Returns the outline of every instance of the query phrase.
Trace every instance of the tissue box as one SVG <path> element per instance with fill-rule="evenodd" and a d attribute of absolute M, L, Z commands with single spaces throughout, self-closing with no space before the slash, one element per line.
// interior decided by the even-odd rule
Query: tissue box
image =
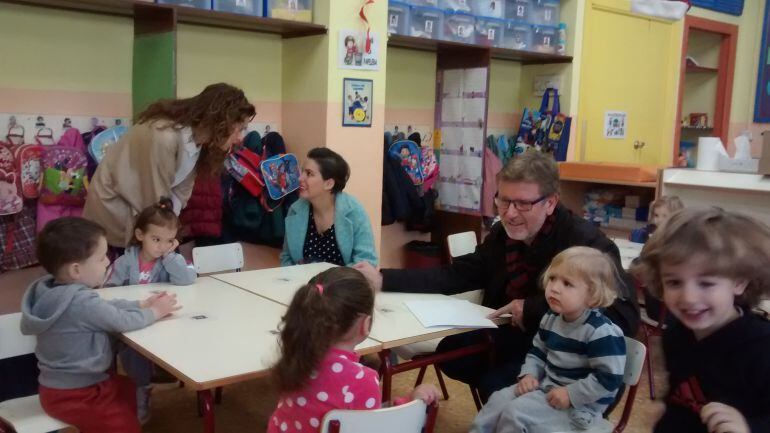
<path fill-rule="evenodd" d="M 759 159 L 748 159 L 738 160 L 720 155 L 717 164 L 718 170 L 724 172 L 747 173 L 757 173 L 758 171 Z"/>
<path fill-rule="evenodd" d="M 758 173 L 764 175 L 770 175 L 770 131 L 766 131 L 762 133 L 763 139 L 763 144 L 761 153 L 761 157 L 758 164 Z"/>

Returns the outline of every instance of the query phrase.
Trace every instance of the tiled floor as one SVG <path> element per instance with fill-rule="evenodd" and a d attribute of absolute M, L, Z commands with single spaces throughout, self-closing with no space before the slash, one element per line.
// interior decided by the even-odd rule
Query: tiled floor
<path fill-rule="evenodd" d="M 257 380 L 226 387 L 222 404 L 216 407 L 216 419 L 217 431 L 221 433 L 264 432 L 267 418 L 274 408 L 276 397 L 267 380 Z M 149 433 L 185 433 L 202 431 L 202 421 L 197 415 L 195 393 L 170 383 L 169 385 L 157 385 L 153 393 L 152 418 L 142 431 Z M 448 379 L 450 400 L 441 401 L 436 433 L 465 433 L 476 412 L 467 386 Z M 0 275 L 0 314 L 18 311 L 20 299 L 27 284 L 43 272 L 39 267 Z M 625 431 L 631 433 L 650 432 L 662 409 L 662 403 L 649 400 L 646 370 L 641 378 L 639 390 L 635 399 L 631 420 Z M 246 246 L 247 268 L 278 266 L 277 251 L 260 247 Z M 659 395 L 663 395 L 665 379 L 659 341 L 653 340 L 652 351 L 655 368 L 655 381 Z M 406 395 L 411 391 L 417 372 L 408 372 L 395 377 L 393 395 Z M 623 408 L 619 406 L 610 417 L 614 422 L 619 418 Z M 431 370 L 426 377 L 426 381 L 436 381 Z"/>

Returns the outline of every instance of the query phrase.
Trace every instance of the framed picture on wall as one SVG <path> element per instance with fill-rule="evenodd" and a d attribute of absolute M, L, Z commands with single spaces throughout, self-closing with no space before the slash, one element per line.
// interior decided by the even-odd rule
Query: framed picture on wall
<path fill-rule="evenodd" d="M 371 127 L 372 123 L 373 99 L 373 80 L 361 79 L 343 78 L 343 101 L 342 126 Z"/>
<path fill-rule="evenodd" d="M 770 123 L 770 67 L 768 53 L 768 49 L 770 49 L 770 37 L 769 20 L 770 12 L 769 8 L 765 8 L 765 15 L 763 21 L 763 27 L 761 45 L 759 50 L 760 56 L 755 103 L 754 121 L 758 123 Z"/>

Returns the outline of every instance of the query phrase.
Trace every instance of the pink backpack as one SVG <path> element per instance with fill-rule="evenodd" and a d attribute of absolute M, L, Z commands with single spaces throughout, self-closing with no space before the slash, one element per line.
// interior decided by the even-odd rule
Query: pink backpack
<path fill-rule="evenodd" d="M 14 146 L 10 143 L 0 142 L 0 215 L 10 215 L 18 213 L 22 210 L 23 202 L 18 185 L 18 178 L 14 161 L 13 152 Z"/>
<path fill-rule="evenodd" d="M 62 136 L 57 145 L 53 146 L 43 146 L 42 158 L 43 176 L 43 181 L 40 193 L 40 203 L 47 204 L 74 206 L 83 206 L 85 202 L 87 181 L 86 175 L 87 171 L 87 160 L 85 146 L 79 131 L 74 128 L 69 128 Z"/>
<path fill-rule="evenodd" d="M 25 199 L 35 199 L 39 197 L 42 180 L 42 160 L 43 146 L 30 144 L 17 147 L 14 154 L 19 181 L 22 194 Z"/>

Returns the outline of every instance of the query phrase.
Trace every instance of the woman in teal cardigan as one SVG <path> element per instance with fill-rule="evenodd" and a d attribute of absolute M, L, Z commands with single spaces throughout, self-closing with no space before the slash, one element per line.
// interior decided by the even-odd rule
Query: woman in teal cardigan
<path fill-rule="evenodd" d="M 286 229 L 283 250 L 280 256 L 282 266 L 316 262 L 327 262 L 339 265 L 350 265 L 366 261 L 376 267 L 378 262 L 369 218 L 360 202 L 352 196 L 342 192 L 349 177 L 350 171 L 348 164 L 339 154 L 327 148 L 315 148 L 308 153 L 300 175 L 299 200 L 292 205 L 285 220 Z"/>

